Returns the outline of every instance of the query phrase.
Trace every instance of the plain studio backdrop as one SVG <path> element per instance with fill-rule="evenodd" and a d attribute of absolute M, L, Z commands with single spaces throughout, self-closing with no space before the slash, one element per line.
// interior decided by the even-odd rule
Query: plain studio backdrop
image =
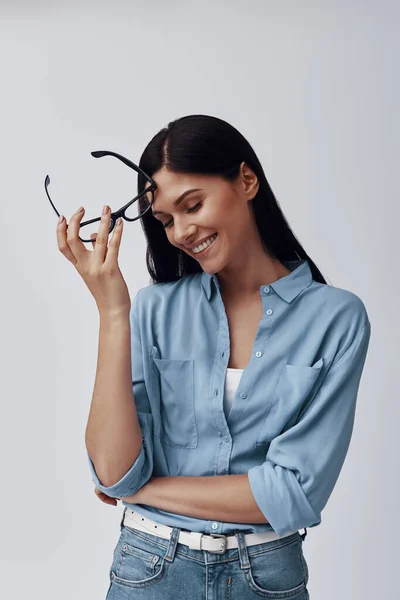
<path fill-rule="evenodd" d="M 254 147 L 291 228 L 331 284 L 355 292 L 365 303 L 372 326 L 371 342 L 359 391 L 355 427 L 345 465 L 318 527 L 310 528 L 303 547 L 310 570 L 309 590 L 312 600 L 370 600 L 392 597 L 398 584 L 399 492 L 399 395 L 397 357 L 399 352 L 398 209 L 399 117 L 399 5 L 392 1 L 202 1 L 92 3 L 0 0 L 1 134 L 1 388 L 0 452 L 1 468 L 0 557 L 1 597 L 8 600 L 27 598 L 98 600 L 105 597 L 113 551 L 118 538 L 123 505 L 109 506 L 96 499 L 85 452 L 84 436 L 95 376 L 99 323 L 96 305 L 82 279 L 56 247 L 56 218 L 42 186 L 46 173 L 51 176 L 50 192 L 58 210 L 69 219 L 80 204 L 97 217 L 106 202 L 115 210 L 134 196 L 137 176 L 113 157 L 92 158 L 92 150 L 114 150 L 137 162 L 149 139 L 172 119 L 198 112 L 223 118 L 239 129 Z M 139 222 L 125 223 L 119 262 L 132 296 L 150 281 L 145 264 L 145 239 Z"/>

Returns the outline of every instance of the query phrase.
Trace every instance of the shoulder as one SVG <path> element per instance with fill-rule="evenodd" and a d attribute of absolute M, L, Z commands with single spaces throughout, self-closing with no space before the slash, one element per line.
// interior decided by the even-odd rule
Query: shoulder
<path fill-rule="evenodd" d="M 150 284 L 137 290 L 133 300 L 141 310 L 145 305 L 147 308 L 160 306 L 160 302 L 163 302 L 163 305 L 170 300 L 180 296 L 185 296 L 193 290 L 197 290 L 201 284 L 201 273 L 196 273 L 183 276 L 179 279 L 174 281 L 168 282 Z"/>
<path fill-rule="evenodd" d="M 355 293 L 349 290 L 328 284 L 324 284 L 314 281 L 309 289 L 311 302 L 316 307 L 324 312 L 335 318 L 336 322 L 344 325 L 348 325 L 352 324 L 362 328 L 369 322 L 368 314 L 366 306 L 363 300 Z"/>
<path fill-rule="evenodd" d="M 351 348 L 355 348 L 360 340 L 364 340 L 365 344 L 368 344 L 371 327 L 367 310 L 364 301 L 355 293 L 343 288 L 317 282 L 313 282 L 310 288 L 310 301 L 309 305 L 312 309 L 312 319 L 317 331 L 321 333 L 329 348 L 329 355 L 333 356 L 336 362 Z"/>

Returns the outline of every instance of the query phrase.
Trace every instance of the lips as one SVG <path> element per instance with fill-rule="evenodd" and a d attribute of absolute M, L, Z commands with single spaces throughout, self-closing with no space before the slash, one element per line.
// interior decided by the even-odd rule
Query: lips
<path fill-rule="evenodd" d="M 193 249 L 199 246 L 209 239 L 211 237 L 215 235 L 217 235 L 216 232 L 204 238 L 193 245 L 189 247 L 190 246 L 185 247 L 189 250 L 193 251 Z"/>
<path fill-rule="evenodd" d="M 193 255 L 196 257 L 202 256 L 209 251 L 209 250 L 216 240 L 218 236 L 218 234 L 212 234 L 214 235 L 209 237 L 213 237 L 213 241 L 200 251 L 196 253 L 192 250 Z M 206 238 L 206 240 L 210 239 L 211 238 Z"/>

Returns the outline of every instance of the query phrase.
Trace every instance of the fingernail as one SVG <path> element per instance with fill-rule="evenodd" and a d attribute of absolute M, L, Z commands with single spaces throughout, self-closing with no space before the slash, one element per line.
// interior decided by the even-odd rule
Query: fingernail
<path fill-rule="evenodd" d="M 63 222 L 64 218 L 63 214 L 62 216 L 61 214 L 58 221 L 58 224 L 61 224 Z"/>
<path fill-rule="evenodd" d="M 106 215 L 107 214 L 109 209 L 108 205 L 104 205 L 102 212 L 103 215 Z"/>
<path fill-rule="evenodd" d="M 76 212 L 77 213 L 79 213 L 83 211 L 84 210 L 84 206 L 83 208 L 82 206 L 78 208 Z"/>

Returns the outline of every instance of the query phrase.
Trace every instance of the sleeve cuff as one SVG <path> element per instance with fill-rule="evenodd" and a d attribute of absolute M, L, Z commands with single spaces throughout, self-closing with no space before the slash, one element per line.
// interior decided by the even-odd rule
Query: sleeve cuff
<path fill-rule="evenodd" d="M 251 468 L 248 472 L 248 476 L 250 487 L 256 502 L 265 517 L 278 536 L 293 533 L 303 528 L 318 525 L 321 521 L 321 517 L 315 513 L 293 472 L 267 460 L 263 464 Z"/>
<path fill-rule="evenodd" d="M 137 491 L 142 477 L 142 473 L 145 461 L 145 455 L 144 446 L 142 446 L 139 454 L 127 473 L 117 482 L 111 486 L 103 486 L 97 475 L 93 464 L 88 453 L 87 456 L 92 477 L 93 482 L 95 483 L 96 487 L 107 495 L 113 498 L 134 495 Z"/>

